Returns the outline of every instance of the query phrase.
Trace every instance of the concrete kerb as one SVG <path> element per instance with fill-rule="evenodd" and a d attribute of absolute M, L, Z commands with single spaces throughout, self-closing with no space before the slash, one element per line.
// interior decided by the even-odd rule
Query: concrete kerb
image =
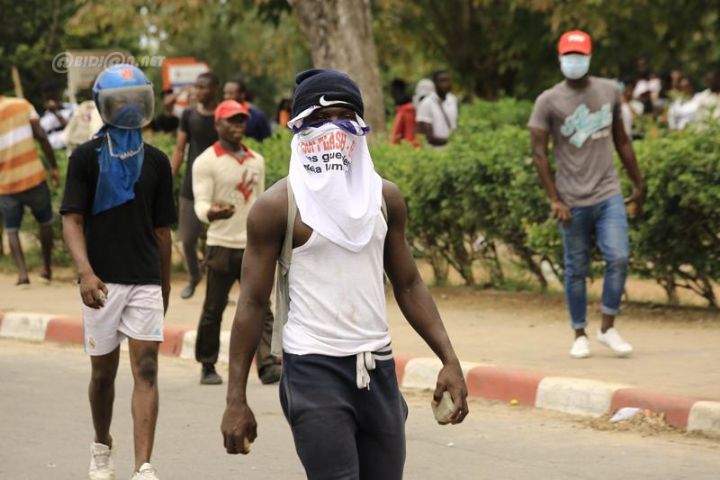
<path fill-rule="evenodd" d="M 9 338 L 13 338 L 25 340 L 44 341 L 48 324 L 51 319 L 56 317 L 55 315 L 25 312 L 12 312 L 4 314 L 1 325 L 0 326 L 0 337 Z"/>
<path fill-rule="evenodd" d="M 688 425 L 688 419 L 693 405 L 697 403 L 696 399 L 675 395 L 663 394 L 638 388 L 623 388 L 616 391 L 613 396 L 610 411 L 614 412 L 624 407 L 636 407 L 664 413 L 666 422 L 670 425 L 684 430 Z"/>
<path fill-rule="evenodd" d="M 442 367 L 442 362 L 436 358 L 411 358 L 404 366 L 404 373 L 399 383 L 402 388 L 428 390 L 435 390 L 437 382 L 437 377 L 439 372 Z M 461 362 L 461 367 L 466 378 L 471 370 L 482 365 L 477 363 L 467 362 Z"/>
<path fill-rule="evenodd" d="M 609 412 L 614 392 L 626 386 L 593 380 L 567 377 L 545 377 L 539 383 L 536 396 L 535 407 L 554 410 L 577 415 L 599 417 Z"/>
<path fill-rule="evenodd" d="M 699 432 L 720 438 L 720 402 L 699 400 L 681 396 L 664 394 L 625 385 L 578 378 L 545 376 L 535 372 L 467 362 L 461 363 L 471 397 L 508 402 L 515 400 L 520 404 L 584 416 L 598 417 L 626 406 L 645 408 L 664 414 L 669 425 L 692 432 Z M 80 319 L 28 312 L 11 312 L 5 313 L 0 311 L 0 337 L 24 340 L 83 344 L 82 323 Z M 398 383 L 404 389 L 434 390 L 438 373 L 443 364 L 436 358 L 414 358 L 395 354 Z M 194 360 L 196 331 L 181 327 L 169 326 L 164 329 L 165 340 L 161 347 L 161 354 Z M 224 331 L 221 335 L 221 348 L 219 361 L 228 362 L 230 332 Z"/>
<path fill-rule="evenodd" d="M 711 435 L 720 438 L 720 402 L 704 401 L 698 401 L 691 408 L 688 420 L 687 431 L 692 432 L 699 432 Z"/>

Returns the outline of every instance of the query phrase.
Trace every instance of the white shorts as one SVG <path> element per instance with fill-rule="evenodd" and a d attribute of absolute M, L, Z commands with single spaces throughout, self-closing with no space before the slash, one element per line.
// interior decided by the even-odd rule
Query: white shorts
<path fill-rule="evenodd" d="M 105 355 L 115 350 L 126 336 L 137 340 L 163 342 L 163 332 L 164 310 L 161 287 L 157 285 L 128 285 L 107 283 L 108 292 L 107 301 L 101 309 L 93 309 L 83 304 L 83 318 L 85 351 L 92 356 L 98 356 Z"/>

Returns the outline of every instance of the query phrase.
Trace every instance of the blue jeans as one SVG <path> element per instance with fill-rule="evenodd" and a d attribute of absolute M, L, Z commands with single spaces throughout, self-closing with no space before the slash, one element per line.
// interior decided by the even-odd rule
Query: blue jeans
<path fill-rule="evenodd" d="M 595 205 L 584 207 L 571 208 L 572 219 L 570 223 L 562 225 L 562 231 L 564 250 L 564 279 L 565 293 L 573 329 L 584 329 L 587 324 L 587 307 L 586 278 L 589 272 L 591 245 L 593 234 L 606 264 L 604 279 L 601 310 L 604 315 L 618 315 L 627 275 L 629 250 L 628 225 L 623 197 L 616 195 Z"/>
<path fill-rule="evenodd" d="M 24 206 L 29 207 L 39 225 L 49 224 L 53 219 L 53 215 L 50 191 L 46 182 L 44 181 L 36 186 L 24 191 L 12 194 L 0 195 L 0 210 L 4 218 L 4 225 L 7 231 L 12 232 L 17 231 L 20 229 L 24 213 Z"/>

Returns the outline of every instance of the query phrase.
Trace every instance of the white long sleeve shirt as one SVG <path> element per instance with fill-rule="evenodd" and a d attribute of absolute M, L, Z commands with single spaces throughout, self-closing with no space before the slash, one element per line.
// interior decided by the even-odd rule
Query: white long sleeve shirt
<path fill-rule="evenodd" d="M 252 205 L 265 188 L 265 169 L 264 158 L 259 154 L 243 146 L 246 156 L 241 160 L 232 155 L 216 142 L 195 159 L 192 172 L 193 178 L 194 210 L 198 218 L 209 225 L 207 233 L 207 245 L 238 249 L 244 249 L 247 241 L 246 228 L 247 216 Z M 229 218 L 209 222 L 207 215 L 209 209 L 216 203 L 227 204 L 235 206 L 235 213 Z"/>

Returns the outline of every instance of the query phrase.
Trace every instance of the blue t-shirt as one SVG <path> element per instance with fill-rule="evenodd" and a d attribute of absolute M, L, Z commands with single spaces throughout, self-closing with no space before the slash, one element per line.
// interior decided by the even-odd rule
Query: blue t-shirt
<path fill-rule="evenodd" d="M 265 113 L 253 106 L 249 107 L 250 116 L 246 124 L 245 136 L 261 142 L 266 138 L 271 137 L 271 128 Z"/>

